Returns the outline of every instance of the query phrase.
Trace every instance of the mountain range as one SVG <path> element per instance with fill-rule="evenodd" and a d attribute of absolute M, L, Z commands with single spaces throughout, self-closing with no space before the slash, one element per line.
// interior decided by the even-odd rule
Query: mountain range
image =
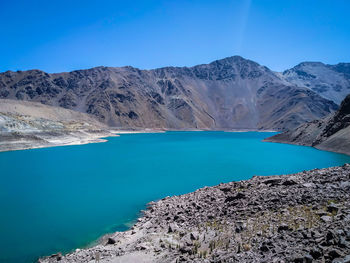
<path fill-rule="evenodd" d="M 287 70 L 282 73 L 282 77 L 289 82 L 302 87 L 308 88 L 314 91 L 320 95 L 325 98 L 333 101 L 339 105 L 344 98 L 350 93 L 349 78 L 350 80 L 350 63 L 340 63 L 336 65 L 326 65 L 322 63 L 318 62 L 305 62 L 298 65 L 291 69 Z"/>
<path fill-rule="evenodd" d="M 350 91 L 350 64 L 342 63 L 335 65 L 326 65 L 322 63 L 305 62 L 281 73 L 273 71 L 253 61 L 237 56 L 233 56 L 205 64 L 189 67 L 168 67 L 150 70 L 141 70 L 130 66 L 122 67 L 97 67 L 86 70 L 49 74 L 39 70 L 17 71 L 7 71 L 0 74 L 0 99 L 11 99 L 38 102 L 52 106 L 60 107 L 89 114 L 99 121 L 111 127 L 132 128 L 197 129 L 223 130 L 234 129 L 286 130 L 294 128 L 303 123 L 324 117 L 338 109 L 340 102 Z"/>

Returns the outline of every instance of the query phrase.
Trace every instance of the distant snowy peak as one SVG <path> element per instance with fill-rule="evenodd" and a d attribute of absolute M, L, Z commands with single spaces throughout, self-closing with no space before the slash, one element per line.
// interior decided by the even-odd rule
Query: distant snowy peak
<path fill-rule="evenodd" d="M 325 98 L 333 101 L 339 105 L 344 98 L 350 93 L 350 63 L 341 63 L 334 65 L 327 65 L 320 62 L 304 62 L 290 69 L 283 72 L 280 76 L 289 82 L 295 85 L 308 88 L 314 91 L 320 95 Z"/>

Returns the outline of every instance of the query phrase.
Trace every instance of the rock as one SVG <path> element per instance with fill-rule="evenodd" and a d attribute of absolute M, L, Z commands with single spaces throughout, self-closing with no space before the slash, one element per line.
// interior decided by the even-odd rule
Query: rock
<path fill-rule="evenodd" d="M 315 238 L 319 238 L 323 236 L 320 232 L 313 230 L 311 232 L 312 237 Z"/>
<path fill-rule="evenodd" d="M 179 251 L 184 254 L 185 253 L 189 254 L 190 252 L 191 254 L 192 248 L 188 246 L 182 246 L 184 247 L 180 247 Z"/>
<path fill-rule="evenodd" d="M 225 199 L 225 203 L 227 202 L 231 202 L 237 200 L 246 198 L 246 195 L 242 193 L 239 192 L 238 194 L 234 196 L 230 196 Z"/>
<path fill-rule="evenodd" d="M 168 229 L 168 233 L 172 233 L 176 232 L 178 228 L 176 224 L 175 223 L 171 223 L 170 225 L 169 223 Z"/>
<path fill-rule="evenodd" d="M 225 193 L 231 192 L 231 189 L 233 188 L 229 187 L 222 187 L 219 189 Z"/>
<path fill-rule="evenodd" d="M 109 237 L 107 241 L 107 244 L 111 245 L 109 244 L 115 244 L 116 242 L 117 241 L 113 238 Z"/>
<path fill-rule="evenodd" d="M 210 215 L 207 215 L 207 217 L 210 221 L 211 220 L 215 219 L 215 216 L 212 214 L 208 214 Z"/>
<path fill-rule="evenodd" d="M 311 250 L 310 253 L 310 254 L 313 258 L 314 259 L 318 259 L 320 258 L 322 254 L 321 254 L 320 250 L 319 250 L 315 248 Z"/>
<path fill-rule="evenodd" d="M 330 260 L 335 260 L 333 259 L 339 258 L 343 255 L 342 254 L 339 250 L 335 249 L 331 249 L 328 253 L 327 255 Z"/>
<path fill-rule="evenodd" d="M 331 203 L 331 204 L 327 206 L 327 211 L 333 214 L 336 214 L 338 212 L 339 208 L 333 203 Z"/>
<path fill-rule="evenodd" d="M 295 185 L 298 183 L 293 180 L 285 180 L 282 184 L 282 185 L 287 186 Z"/>
<path fill-rule="evenodd" d="M 191 232 L 190 235 L 190 239 L 193 240 L 198 240 L 198 235 Z"/>
<path fill-rule="evenodd" d="M 281 183 L 282 179 L 278 178 L 273 178 L 275 179 L 268 179 L 262 182 L 265 184 L 273 186 L 278 185 Z"/>
<path fill-rule="evenodd" d="M 264 252 L 268 252 L 269 250 L 269 249 L 266 244 L 263 244 L 260 248 L 261 251 Z"/>
<path fill-rule="evenodd" d="M 321 217 L 329 214 L 327 213 L 323 210 L 320 210 L 316 212 L 317 215 Z"/>
<path fill-rule="evenodd" d="M 244 251 L 247 251 L 251 250 L 251 246 L 248 244 L 243 244 L 242 247 Z"/>
<path fill-rule="evenodd" d="M 307 188 L 314 188 L 315 186 L 315 184 L 313 183 L 304 183 L 303 186 Z"/>
<path fill-rule="evenodd" d="M 350 187 L 350 182 L 346 181 L 348 182 L 342 182 L 340 183 L 340 187 L 344 189 L 349 189 Z"/>
<path fill-rule="evenodd" d="M 338 242 L 339 247 L 344 248 L 350 248 L 350 243 L 347 241 L 346 240 L 344 237 L 340 237 L 339 240 L 339 244 Z"/>
<path fill-rule="evenodd" d="M 181 239 L 181 241 L 182 243 L 187 245 L 188 246 L 192 246 L 194 240 L 196 240 L 194 235 L 192 233 L 188 233 L 184 235 Z"/>
<path fill-rule="evenodd" d="M 334 239 L 336 238 L 335 234 L 331 231 L 328 231 L 326 235 L 326 239 L 327 243 L 334 243 Z"/>
<path fill-rule="evenodd" d="M 145 250 L 149 250 L 149 246 L 148 246 L 144 244 L 139 244 L 141 245 L 136 246 L 136 250 L 142 250 L 140 251 Z"/>
<path fill-rule="evenodd" d="M 300 255 L 296 254 L 292 256 L 291 261 L 291 262 L 298 263 L 304 263 L 304 257 Z"/>
<path fill-rule="evenodd" d="M 306 254 L 303 258 L 303 262 L 310 263 L 312 263 L 313 262 L 313 258 L 310 254 Z"/>
<path fill-rule="evenodd" d="M 241 221 L 237 221 L 235 224 L 235 231 L 236 233 L 240 233 L 244 230 L 246 229 L 246 225 L 245 223 Z"/>
<path fill-rule="evenodd" d="M 62 259 L 62 253 L 56 253 L 58 254 L 54 254 L 49 257 L 50 258 L 55 260 L 56 261 L 61 261 Z"/>
<path fill-rule="evenodd" d="M 343 259 L 343 263 L 350 263 L 350 254 L 344 257 L 346 258 Z"/>
<path fill-rule="evenodd" d="M 290 230 L 288 225 L 284 224 L 281 224 L 278 228 L 278 232 L 286 231 Z"/>
<path fill-rule="evenodd" d="M 328 216 L 321 216 L 321 220 L 326 223 L 332 222 L 332 217 Z"/>

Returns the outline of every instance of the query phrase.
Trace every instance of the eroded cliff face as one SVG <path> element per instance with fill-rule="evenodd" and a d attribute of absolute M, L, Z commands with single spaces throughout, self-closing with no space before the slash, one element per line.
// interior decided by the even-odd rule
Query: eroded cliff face
<path fill-rule="evenodd" d="M 50 74 L 37 70 L 18 72 L 6 72 L 0 74 L 0 98 L 34 101 L 49 105 L 62 107 L 90 114 L 100 121 L 113 127 L 136 128 L 197 129 L 230 129 L 234 128 L 251 129 L 268 129 L 283 130 L 296 127 L 302 123 L 323 117 L 337 109 L 337 105 L 333 102 L 322 97 L 312 90 L 289 83 L 271 70 L 252 61 L 236 56 L 193 67 L 169 67 L 152 70 L 141 70 L 131 67 L 114 68 L 108 67 L 100 67 L 66 73 Z"/>
<path fill-rule="evenodd" d="M 324 150 L 333 151 L 350 155 L 350 94 L 343 101 L 338 111 L 332 115 L 325 118 L 304 124 L 293 130 L 290 130 L 266 139 L 266 141 L 288 143 L 311 146 Z"/>

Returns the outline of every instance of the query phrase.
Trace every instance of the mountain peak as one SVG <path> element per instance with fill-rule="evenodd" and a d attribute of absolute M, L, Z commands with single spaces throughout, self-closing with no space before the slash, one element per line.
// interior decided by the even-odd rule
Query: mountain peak
<path fill-rule="evenodd" d="M 221 59 L 216 60 L 208 64 L 213 64 L 217 63 L 224 64 L 238 64 L 245 63 L 250 64 L 259 65 L 259 64 L 253 61 L 242 57 L 237 55 L 233 56 L 232 56 Z"/>
<path fill-rule="evenodd" d="M 314 67 L 319 66 L 325 66 L 325 64 L 321 62 L 315 61 L 307 61 L 303 62 L 297 65 L 296 67 L 305 66 L 312 66 Z"/>

